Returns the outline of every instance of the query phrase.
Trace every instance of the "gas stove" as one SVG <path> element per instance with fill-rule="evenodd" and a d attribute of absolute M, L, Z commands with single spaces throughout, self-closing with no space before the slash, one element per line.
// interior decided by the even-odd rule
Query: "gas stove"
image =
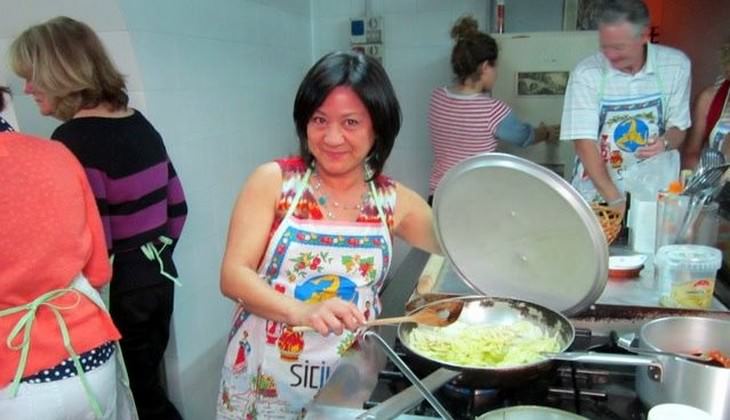
<path fill-rule="evenodd" d="M 554 361 L 552 371 L 540 379 L 517 389 L 466 389 L 454 387 L 450 380 L 459 373 L 441 368 L 429 375 L 427 371 L 420 374 L 424 386 L 435 393 L 440 405 L 447 405 L 447 411 L 456 419 L 473 418 L 486 411 L 510 406 L 530 404 L 555 408 L 593 419 L 646 419 L 646 412 L 635 391 L 635 368 L 610 365 L 586 364 Z M 388 419 L 393 418 L 415 420 L 439 418 L 438 414 L 386 355 L 384 349 L 366 339 L 360 350 L 345 358 L 313 403 L 306 419 Z M 632 305 L 615 302 L 594 304 L 584 311 L 569 318 L 577 333 L 570 351 L 618 352 L 608 336 L 613 332 L 624 335 L 638 332 L 645 323 L 655 319 L 670 316 L 697 316 L 730 320 L 730 312 L 725 311 L 729 300 L 718 299 L 725 303 L 721 310 L 704 311 Z M 389 282 L 382 296 L 383 317 L 398 316 L 413 309 L 432 300 L 431 295 L 438 299 L 465 294 L 452 284 L 436 284 L 427 296 L 414 293 L 418 280 L 424 276 L 430 255 L 413 249 L 392 278 L 399 280 Z M 378 331 L 388 345 L 403 354 L 395 329 L 381 326 Z M 725 280 L 718 275 L 718 287 Z"/>
<path fill-rule="evenodd" d="M 435 389 L 434 395 L 455 419 L 472 419 L 486 412 L 505 407 L 524 405 L 536 405 L 550 407 L 578 414 L 591 419 L 646 419 L 646 411 L 634 390 L 635 367 L 614 366 L 565 362 L 554 362 L 552 370 L 541 378 L 517 388 L 509 389 L 471 389 L 448 382 Z M 376 387 L 363 408 L 369 410 L 392 398 L 397 398 L 412 385 L 392 362 L 388 362 L 378 376 Z M 609 337 L 593 335 L 590 330 L 578 329 L 571 351 L 592 351 L 608 353 L 624 353 Z M 427 401 L 422 401 L 404 413 L 409 415 L 438 418 L 438 414 Z M 401 344 L 397 339 L 393 349 L 408 364 L 408 357 Z M 419 372 L 422 377 L 432 372 Z"/>

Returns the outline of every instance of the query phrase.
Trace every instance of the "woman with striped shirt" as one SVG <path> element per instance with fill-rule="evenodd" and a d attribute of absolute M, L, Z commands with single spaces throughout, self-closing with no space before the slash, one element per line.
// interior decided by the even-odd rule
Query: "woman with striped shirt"
<path fill-rule="evenodd" d="M 451 62 L 455 78 L 455 85 L 436 88 L 432 94 L 428 119 L 434 158 L 429 190 L 431 197 L 441 179 L 448 170 L 462 160 L 480 153 L 496 151 L 498 141 L 504 141 L 517 146 L 527 146 L 535 142 L 546 140 L 550 137 L 551 130 L 541 124 L 535 131 L 531 125 L 520 120 L 506 103 L 491 96 L 489 92 L 495 83 L 497 75 L 496 66 L 498 50 L 495 40 L 490 36 L 479 31 L 477 22 L 472 16 L 464 16 L 457 21 L 450 33 L 456 43 L 452 51 Z M 553 139 L 557 140 L 557 135 L 552 135 Z"/>

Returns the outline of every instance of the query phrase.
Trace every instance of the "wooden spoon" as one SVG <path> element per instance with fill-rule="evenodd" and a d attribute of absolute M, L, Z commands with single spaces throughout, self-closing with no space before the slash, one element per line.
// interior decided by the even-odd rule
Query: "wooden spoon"
<path fill-rule="evenodd" d="M 451 324 L 458 319 L 463 309 L 464 304 L 464 300 L 450 300 L 443 302 L 430 304 L 412 314 L 404 316 L 377 319 L 364 323 L 362 327 L 370 327 L 384 325 L 398 324 L 408 322 L 413 322 L 422 325 L 426 325 L 438 327 L 443 327 Z M 291 329 L 295 332 L 314 331 L 314 328 L 307 326 L 296 326 Z"/>

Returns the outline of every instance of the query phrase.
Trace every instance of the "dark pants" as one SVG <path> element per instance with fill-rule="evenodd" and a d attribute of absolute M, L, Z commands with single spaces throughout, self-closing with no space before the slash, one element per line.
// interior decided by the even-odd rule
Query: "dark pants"
<path fill-rule="evenodd" d="M 174 286 L 172 282 L 168 281 L 144 287 L 127 290 L 115 290 L 113 279 L 110 291 L 110 311 L 112 318 L 122 335 L 120 342 L 123 354 L 140 420 L 155 419 L 155 420 L 178 419 L 182 418 L 167 396 L 162 384 L 160 365 L 169 337 L 169 326 L 173 310 Z"/>

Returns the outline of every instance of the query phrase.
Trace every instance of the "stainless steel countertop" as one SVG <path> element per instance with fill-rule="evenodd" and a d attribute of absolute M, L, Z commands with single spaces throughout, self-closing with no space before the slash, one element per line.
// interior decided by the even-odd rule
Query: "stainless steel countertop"
<path fill-rule="evenodd" d="M 634 279 L 609 279 L 603 292 L 596 302 L 597 304 L 631 306 L 652 307 L 659 307 L 660 291 L 654 275 L 654 265 L 650 256 L 645 263 L 645 267 L 640 273 L 639 277 Z M 446 260 L 435 280 L 432 292 L 437 293 L 472 294 L 476 293 L 454 270 Z M 728 309 L 714 296 L 710 310 L 726 311 Z M 611 247 L 611 255 L 621 255 L 626 253 L 625 249 L 618 247 Z"/>

